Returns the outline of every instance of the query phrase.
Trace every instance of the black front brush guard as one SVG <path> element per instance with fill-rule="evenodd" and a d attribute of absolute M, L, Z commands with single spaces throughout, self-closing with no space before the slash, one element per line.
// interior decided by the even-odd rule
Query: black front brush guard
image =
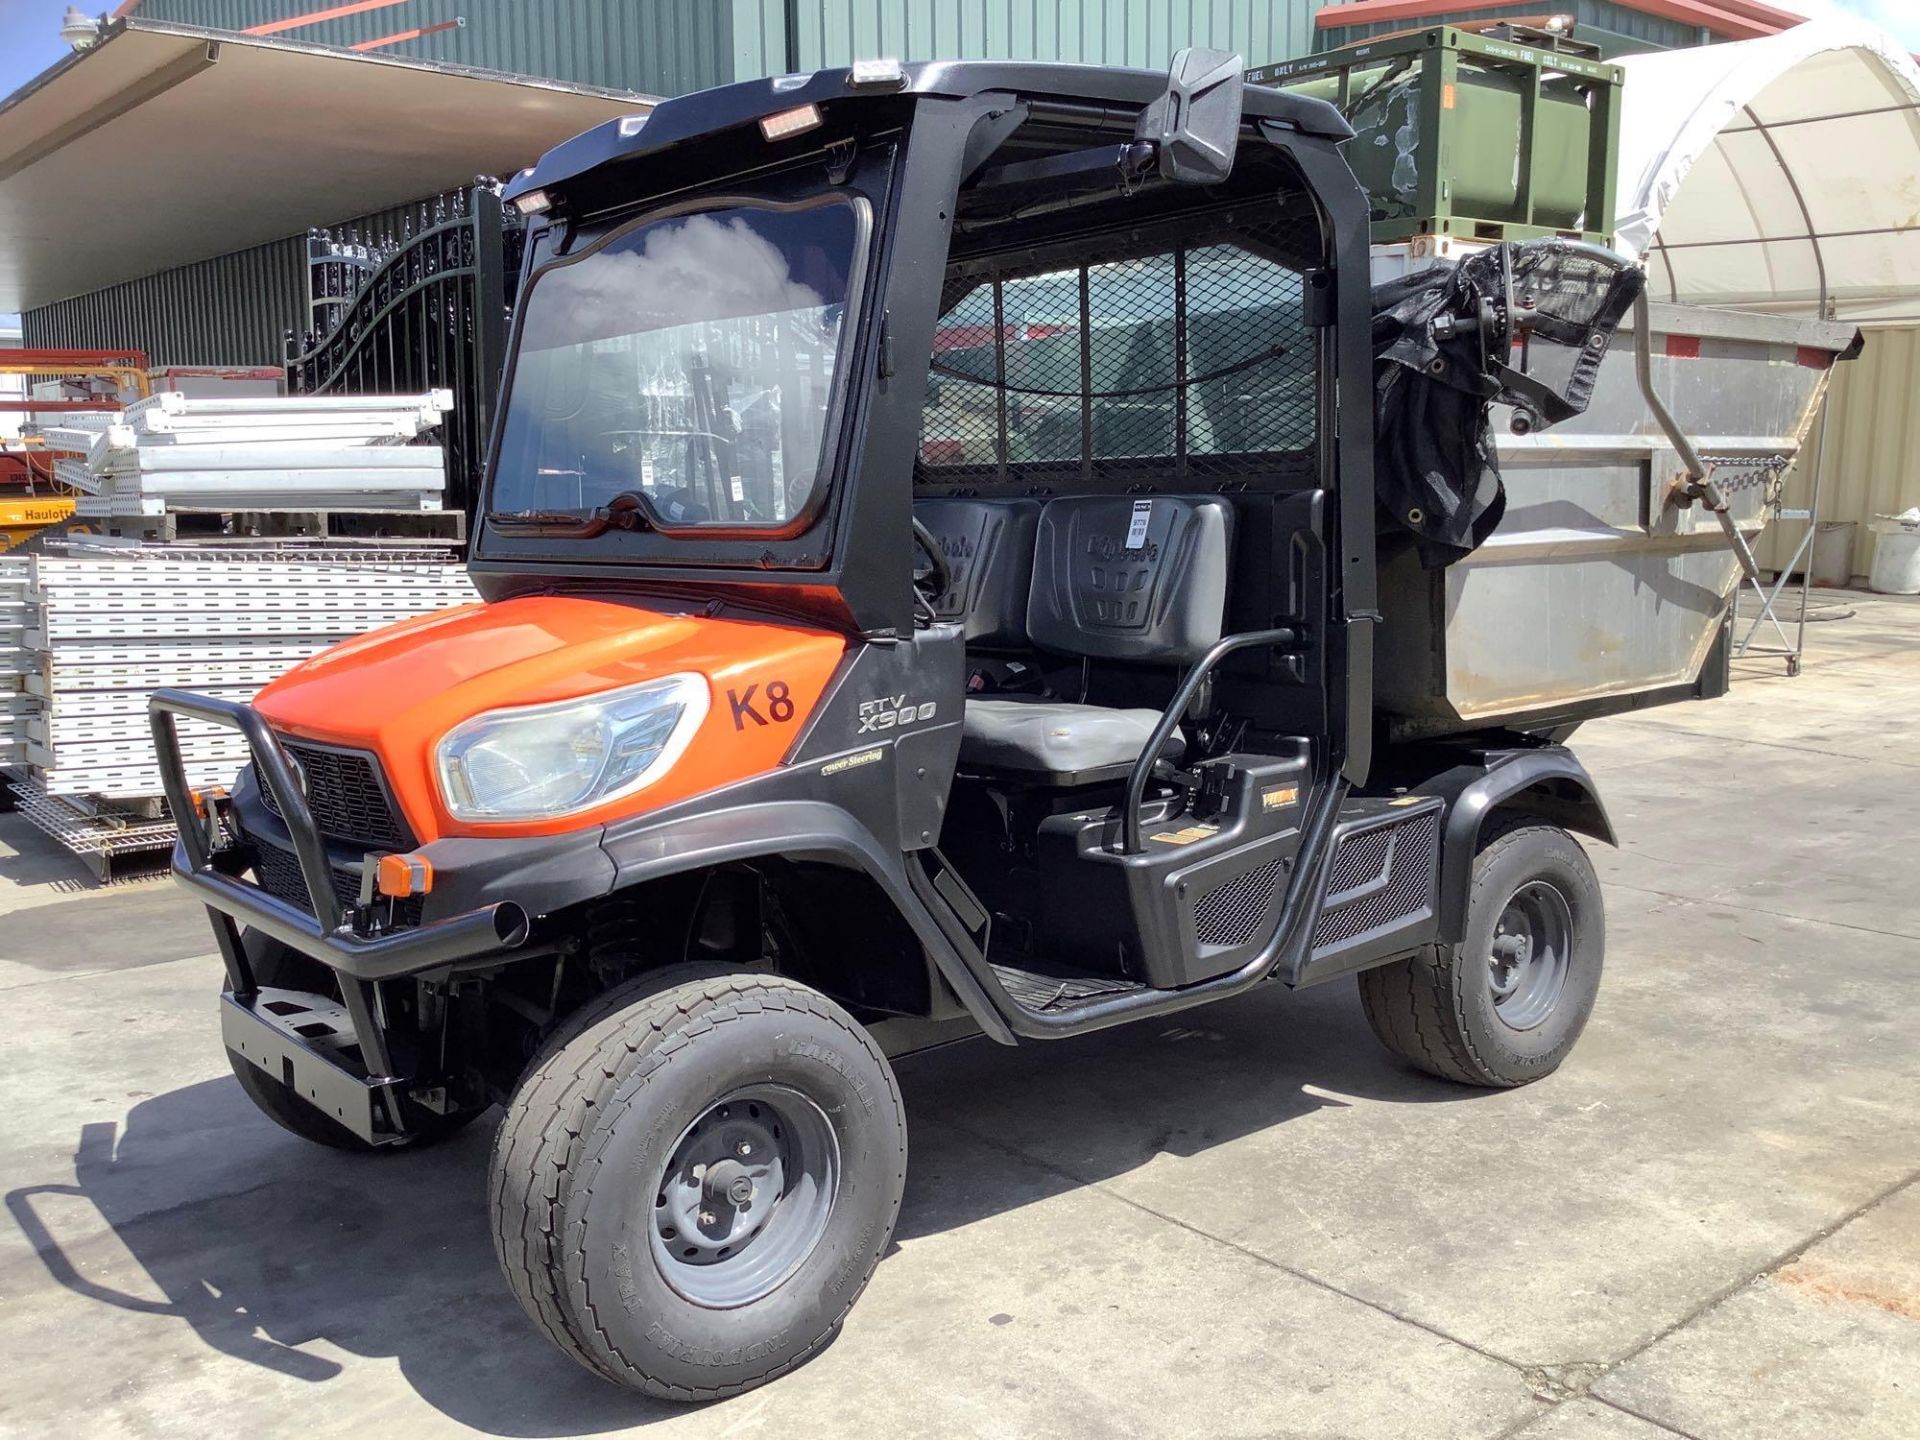
<path fill-rule="evenodd" d="M 529 919 L 520 906 L 507 901 L 402 931 L 378 934 L 357 925 L 358 915 L 342 905 L 334 889 L 326 848 L 292 763 L 262 716 L 249 705 L 165 688 L 152 695 L 149 707 L 163 790 L 180 833 L 172 863 L 176 877 L 206 904 L 233 995 L 245 1000 L 258 990 L 238 929 L 242 924 L 334 969 L 340 976 L 342 995 L 372 1077 L 392 1074 L 383 1034 L 373 1022 L 366 985 L 521 945 L 528 935 Z M 187 783 L 176 725 L 179 716 L 237 729 L 248 742 L 257 779 L 276 804 L 291 841 L 313 911 L 309 913 L 238 877 L 236 851 L 221 847 L 217 806 L 198 804 Z"/>

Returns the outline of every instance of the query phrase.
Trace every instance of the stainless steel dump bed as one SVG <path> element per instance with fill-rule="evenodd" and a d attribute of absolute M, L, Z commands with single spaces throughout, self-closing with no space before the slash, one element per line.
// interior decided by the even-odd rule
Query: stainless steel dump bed
<path fill-rule="evenodd" d="M 1685 468 L 1637 386 L 1631 317 L 1612 346 L 1587 413 L 1546 433 L 1509 435 L 1504 412 L 1494 416 L 1509 504 L 1497 530 L 1476 553 L 1444 570 L 1426 571 L 1409 551 L 1384 565 L 1381 576 L 1383 625 L 1376 653 L 1376 697 L 1397 735 L 1408 737 L 1503 725 L 1538 729 L 1693 692 L 1727 621 L 1742 570 L 1715 514 L 1671 501 Z M 1651 306 L 1653 371 L 1658 390 L 1726 493 L 1736 525 L 1751 542 L 1771 521 L 1778 504 L 1780 477 L 1798 454 L 1825 397 L 1834 362 L 1857 340 L 1854 327 L 1826 322 L 1668 305 Z"/>

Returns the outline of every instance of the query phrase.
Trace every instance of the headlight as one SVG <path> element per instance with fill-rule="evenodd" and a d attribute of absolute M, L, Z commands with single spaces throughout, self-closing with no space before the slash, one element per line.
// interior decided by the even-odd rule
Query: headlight
<path fill-rule="evenodd" d="M 450 813 L 462 820 L 524 820 L 561 817 L 638 791 L 667 772 L 685 749 L 706 715 L 710 695 L 704 677 L 695 674 L 679 674 L 578 700 L 488 712 L 451 729 L 435 749 L 441 793 Z"/>

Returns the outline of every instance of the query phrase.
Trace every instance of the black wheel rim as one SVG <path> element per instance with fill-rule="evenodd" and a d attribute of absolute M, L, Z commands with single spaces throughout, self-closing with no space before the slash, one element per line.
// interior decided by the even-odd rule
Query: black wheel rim
<path fill-rule="evenodd" d="M 1531 1030 L 1545 1021 L 1558 1003 L 1570 969 L 1573 928 L 1570 906 L 1561 891 L 1546 880 L 1533 880 L 1521 886 L 1509 900 L 1498 921 L 1488 954 L 1488 976 L 1496 1012 L 1503 1022 L 1515 1030 Z"/>
<path fill-rule="evenodd" d="M 678 1138 L 656 1187 L 650 1245 L 661 1276 L 684 1298 L 711 1309 L 737 1308 L 763 1298 L 791 1277 L 812 1252 L 827 1228 L 837 1190 L 840 1161 L 837 1137 L 820 1106 L 790 1087 L 762 1083 L 733 1091 L 712 1105 Z"/>

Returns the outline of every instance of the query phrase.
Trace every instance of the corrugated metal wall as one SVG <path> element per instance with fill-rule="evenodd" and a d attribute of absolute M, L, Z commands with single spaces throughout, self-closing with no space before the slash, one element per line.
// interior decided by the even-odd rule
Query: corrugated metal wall
<path fill-rule="evenodd" d="M 741 78 L 828 66 L 874 56 L 1024 58 L 1163 67 L 1177 48 L 1193 43 L 1236 49 L 1253 65 L 1307 52 L 1318 0 L 870 0 L 408 0 L 280 33 L 287 39 L 345 46 L 464 16 L 466 25 L 386 47 L 381 52 L 668 96 Z M 158 364 L 279 364 L 284 331 L 306 329 L 304 242 L 293 238 L 145 278 L 31 311 L 24 319 L 28 344 L 79 347 L 142 346 Z M 323 0 L 145 0 L 138 12 L 143 18 L 238 31 L 326 8 Z"/>
<path fill-rule="evenodd" d="M 304 325 L 307 289 L 304 236 L 276 242 L 189 265 L 25 312 L 22 317 L 25 344 L 32 347 L 111 348 L 131 346 L 144 350 L 155 365 L 265 365 L 282 363 L 284 331 Z"/>
<path fill-rule="evenodd" d="M 1871 331 L 1862 357 L 1838 369 L 1823 422 L 1802 452 L 1808 459 L 1789 476 L 1785 505 L 1805 509 L 1811 500 L 1813 457 L 1819 454 L 1821 428 L 1825 430 L 1825 491 L 1822 501 L 1823 520 L 1856 522 L 1851 571 L 1857 577 L 1869 573 L 1875 541 L 1867 526 L 1876 514 L 1896 514 L 1920 503 L 1920 380 L 1920 329 Z M 1756 556 L 1763 566 L 1774 570 L 1787 564 L 1805 532 L 1802 523 L 1784 522 L 1770 530 Z"/>
<path fill-rule="evenodd" d="M 205 260 L 23 313 L 24 344 L 35 347 L 106 348 L 129 346 L 143 350 L 155 365 L 281 365 L 285 358 L 284 337 L 289 330 L 302 335 L 309 327 L 309 291 L 306 239 L 303 235 Z M 430 223 L 427 209 L 417 202 L 350 219 L 333 228 L 375 242 Z"/>
<path fill-rule="evenodd" d="M 1600 42 L 1607 56 L 1652 48 L 1678 48 L 1702 44 L 1706 38 L 1697 27 L 1634 10 L 1606 0 L 1555 0 L 1550 4 L 1529 0 L 1506 4 L 1472 4 L 1463 2 L 1459 7 L 1429 19 L 1393 21 L 1320 30 L 1312 48 L 1328 49 L 1374 36 L 1462 20 L 1514 17 L 1540 18 L 1543 14 L 1571 13 L 1582 28 L 1583 37 Z M 1334 8 L 1358 0 L 1326 0 Z"/>
<path fill-rule="evenodd" d="M 1310 49 L 1316 0 L 1055 0 L 794 0 L 796 59 L 801 70 L 843 64 L 856 57 L 894 56 L 909 60 L 935 58 L 1007 58 L 1075 61 L 1163 69 L 1177 48 L 1197 44 L 1236 50 L 1252 65 L 1306 53 Z M 747 51 L 748 28 L 736 25 L 737 67 L 742 75 L 785 69 L 771 55 Z M 787 7 L 784 0 L 759 0 L 763 16 L 771 18 Z M 764 23 L 757 34 L 779 34 L 779 26 Z"/>
<path fill-rule="evenodd" d="M 759 0 L 482 0 L 406 0 L 400 3 L 282 32 L 280 38 L 342 47 L 464 18 L 465 25 L 383 47 L 380 53 L 466 65 L 650 94 L 673 95 L 733 80 L 733 11 L 742 9 L 758 20 Z M 324 0 L 145 0 L 137 13 L 147 19 L 237 30 L 328 8 Z"/>
<path fill-rule="evenodd" d="M 284 38 L 344 46 L 464 17 L 467 24 L 383 48 L 388 53 L 670 96 L 737 79 L 845 64 L 854 58 L 1023 58 L 1164 67 L 1174 50 L 1192 43 L 1236 49 L 1253 65 L 1304 53 L 1311 47 L 1315 0 L 893 0 L 410 0 L 283 32 Z M 238 30 L 324 8 L 320 0 L 146 0 L 138 13 L 147 18 Z"/>

